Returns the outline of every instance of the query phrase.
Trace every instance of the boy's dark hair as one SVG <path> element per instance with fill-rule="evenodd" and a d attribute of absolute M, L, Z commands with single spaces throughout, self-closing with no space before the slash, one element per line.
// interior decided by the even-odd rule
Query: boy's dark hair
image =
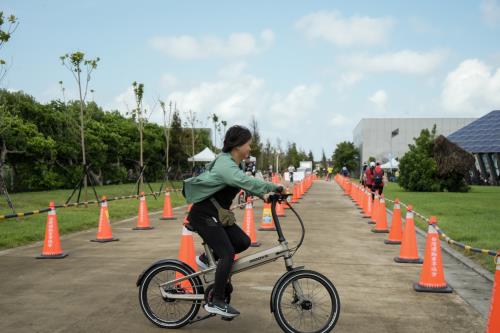
<path fill-rule="evenodd" d="M 231 127 L 227 130 L 224 140 L 224 145 L 222 151 L 226 153 L 230 152 L 235 147 L 241 146 L 247 142 L 253 137 L 249 129 L 243 126 L 236 125 Z"/>

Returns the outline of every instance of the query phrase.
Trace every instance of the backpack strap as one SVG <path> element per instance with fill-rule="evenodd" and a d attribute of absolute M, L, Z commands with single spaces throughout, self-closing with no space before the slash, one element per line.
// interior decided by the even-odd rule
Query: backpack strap
<path fill-rule="evenodd" d="M 210 200 L 216 208 L 217 210 L 218 208 L 218 210 L 223 208 L 221 206 L 214 197 L 210 197 Z"/>

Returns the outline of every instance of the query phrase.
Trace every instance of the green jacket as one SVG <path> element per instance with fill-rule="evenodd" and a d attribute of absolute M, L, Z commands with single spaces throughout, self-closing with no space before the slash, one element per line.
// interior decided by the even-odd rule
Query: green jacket
<path fill-rule="evenodd" d="M 247 175 L 243 172 L 232 158 L 231 153 L 221 153 L 211 162 L 207 164 L 205 172 L 197 176 L 184 180 L 184 186 L 183 193 L 188 203 L 195 203 L 200 202 L 208 198 L 225 187 L 230 186 L 243 189 L 253 194 L 262 198 L 263 195 L 270 192 L 276 191 L 278 186 L 272 183 L 266 182 Z"/>

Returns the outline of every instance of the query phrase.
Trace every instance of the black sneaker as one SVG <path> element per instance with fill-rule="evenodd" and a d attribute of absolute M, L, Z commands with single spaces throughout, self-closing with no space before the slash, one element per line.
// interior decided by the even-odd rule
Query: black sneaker
<path fill-rule="evenodd" d="M 208 268 L 209 266 L 209 262 L 208 258 L 205 253 L 200 254 L 202 255 L 196 256 L 195 260 L 197 265 L 200 270 L 204 270 Z"/>
<path fill-rule="evenodd" d="M 204 307 L 207 312 L 216 314 L 229 318 L 233 318 L 239 315 L 241 313 L 238 311 L 230 305 L 222 301 L 215 299 L 207 304 Z"/>

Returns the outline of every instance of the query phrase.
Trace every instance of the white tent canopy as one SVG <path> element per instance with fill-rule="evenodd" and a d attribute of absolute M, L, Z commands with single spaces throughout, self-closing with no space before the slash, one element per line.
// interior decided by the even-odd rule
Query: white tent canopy
<path fill-rule="evenodd" d="M 216 156 L 217 155 L 213 152 L 207 147 L 206 148 L 197 154 L 193 156 L 188 158 L 188 161 L 191 162 L 209 162 L 214 160 Z"/>
<path fill-rule="evenodd" d="M 398 169 L 399 167 L 399 162 L 395 159 L 393 157 L 392 161 L 388 161 L 387 163 L 381 165 L 381 168 L 384 169 Z"/>

